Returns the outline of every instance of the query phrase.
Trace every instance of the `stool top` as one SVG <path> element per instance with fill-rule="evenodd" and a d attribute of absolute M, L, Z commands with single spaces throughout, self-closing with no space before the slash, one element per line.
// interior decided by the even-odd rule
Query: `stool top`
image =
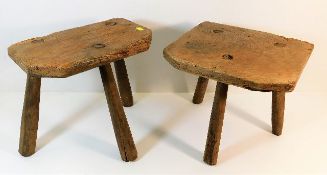
<path fill-rule="evenodd" d="M 226 25 L 209 22 L 203 22 L 164 49 L 164 56 L 168 62 L 178 69 L 198 75 L 216 80 L 220 82 L 246 88 L 251 90 L 266 91 L 292 91 L 294 88 L 305 65 L 313 49 L 313 44 L 295 39 L 287 38 L 268 33 L 252 30 Z"/>
<path fill-rule="evenodd" d="M 102 65 L 110 63 L 147 50 L 149 47 L 151 42 L 152 36 L 151 30 L 125 19 L 118 18 L 105 21 L 54 33 L 43 37 L 33 38 L 14 44 L 8 48 L 8 54 L 24 71 L 33 75 L 44 77 L 67 77 Z"/>

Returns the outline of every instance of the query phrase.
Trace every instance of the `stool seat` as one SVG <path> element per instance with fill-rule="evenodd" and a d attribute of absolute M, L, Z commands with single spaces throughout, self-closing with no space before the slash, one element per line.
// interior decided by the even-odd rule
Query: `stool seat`
<path fill-rule="evenodd" d="M 14 44 L 8 48 L 8 54 L 25 72 L 34 76 L 49 77 L 66 77 L 103 65 L 110 63 L 147 50 L 150 46 L 152 34 L 151 35 L 151 30 L 125 19 L 117 18 L 101 22 L 58 32 L 42 37 L 33 38 Z"/>
<path fill-rule="evenodd" d="M 292 91 L 294 88 L 307 61 L 313 49 L 313 44 L 295 39 L 280 36 L 263 32 L 210 22 L 203 22 L 185 34 L 179 39 L 164 49 L 164 56 L 168 62 L 178 69 L 204 77 L 216 80 L 223 83 L 260 91 Z"/>

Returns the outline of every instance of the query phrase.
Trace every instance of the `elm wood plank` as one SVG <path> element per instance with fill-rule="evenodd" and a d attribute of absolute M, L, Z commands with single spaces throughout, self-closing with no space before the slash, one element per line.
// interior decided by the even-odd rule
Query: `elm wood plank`
<path fill-rule="evenodd" d="M 294 88 L 307 61 L 313 49 L 313 44 L 295 39 L 280 36 L 268 33 L 221 24 L 209 22 L 203 22 L 188 32 L 183 35 L 176 41 L 167 46 L 164 50 L 164 56 L 169 63 L 176 68 L 196 75 L 216 80 L 223 83 L 237 86 L 254 90 L 267 91 L 292 91 Z"/>
<path fill-rule="evenodd" d="M 193 98 L 193 100 L 192 100 L 194 104 L 198 104 L 202 103 L 207 87 L 208 83 L 209 80 L 207 78 L 203 77 L 200 76 L 198 79 L 196 87 Z"/>
<path fill-rule="evenodd" d="M 23 109 L 21 123 L 20 136 L 19 149 L 19 153 L 23 156 L 28 157 L 26 156 L 30 156 L 35 153 L 37 135 L 39 116 L 39 108 L 40 96 L 41 78 L 32 76 L 29 74 L 27 74 L 26 88 L 25 92 L 25 96 Z"/>
<path fill-rule="evenodd" d="M 285 99 L 285 92 L 281 91 L 273 91 L 272 94 L 272 119 L 272 133 L 278 136 L 282 134 L 283 125 L 284 117 Z"/>
<path fill-rule="evenodd" d="M 133 105 L 133 99 L 132 92 L 130 84 L 126 67 L 125 62 L 124 60 L 119 60 L 114 62 L 115 70 L 120 94 L 123 104 L 125 107 L 129 107 Z"/>
<path fill-rule="evenodd" d="M 218 155 L 221 136 L 223 124 L 226 101 L 227 97 L 228 85 L 223 83 L 217 82 L 214 101 L 213 103 L 210 121 L 207 138 L 203 161 L 210 165 L 214 165 L 217 164 L 217 159 Z"/>
<path fill-rule="evenodd" d="M 58 32 L 46 36 L 29 39 L 12 45 L 8 48 L 8 54 L 25 72 L 42 77 L 66 77 L 103 65 L 128 57 L 147 50 L 150 46 L 152 35 L 151 30 L 145 27 L 122 18 L 115 18 L 109 20 L 88 25 Z"/>
<path fill-rule="evenodd" d="M 137 159 L 137 152 L 127 120 L 125 115 L 120 97 L 118 91 L 113 74 L 110 64 L 99 67 L 100 72 L 108 105 L 113 126 L 117 142 L 120 152 L 121 158 L 125 161 L 131 161 Z"/>

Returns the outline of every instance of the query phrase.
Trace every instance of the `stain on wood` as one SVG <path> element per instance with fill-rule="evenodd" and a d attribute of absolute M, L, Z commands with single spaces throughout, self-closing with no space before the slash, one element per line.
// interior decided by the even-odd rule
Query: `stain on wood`
<path fill-rule="evenodd" d="M 313 49 L 314 45 L 307 42 L 259 31 L 221 24 L 209 22 L 203 22 L 188 32 L 164 49 L 164 56 L 168 62 L 178 69 L 200 76 L 216 80 L 228 84 L 260 91 L 292 91 L 294 88 L 307 61 Z"/>
<path fill-rule="evenodd" d="M 126 117 L 123 108 L 122 104 L 115 81 L 111 66 L 109 65 L 101 66 L 99 68 L 100 72 L 105 92 L 112 122 L 115 134 L 121 157 L 125 161 L 131 161 L 137 159 L 137 152 L 132 136 Z"/>
<path fill-rule="evenodd" d="M 119 60 L 114 62 L 115 70 L 118 84 L 119 90 L 120 95 L 124 106 L 127 107 L 133 106 L 133 99 L 131 87 L 129 81 L 128 75 L 126 67 L 125 62 L 124 60 Z"/>
<path fill-rule="evenodd" d="M 23 109 L 21 123 L 20 137 L 19 148 L 19 153 L 23 156 L 28 157 L 26 156 L 30 156 L 35 153 L 38 126 L 39 116 L 39 108 L 40 96 L 41 78 L 32 76 L 29 74 L 27 74 L 26 88 L 25 92 L 25 96 Z"/>
<path fill-rule="evenodd" d="M 25 72 L 35 76 L 48 77 L 67 77 L 87 70 L 119 60 L 147 50 L 151 43 L 152 35 L 151 30 L 125 19 L 117 18 L 101 22 L 54 33 L 46 36 L 29 39 L 12 45 L 8 49 L 8 53 L 15 63 L 19 65 Z M 138 30 L 135 28 L 141 28 L 144 30 Z"/>
<path fill-rule="evenodd" d="M 199 104 L 202 103 L 207 88 L 208 82 L 209 80 L 207 78 L 203 77 L 200 76 L 198 79 L 196 87 L 193 98 L 192 102 L 195 104 Z"/>
<path fill-rule="evenodd" d="M 284 117 L 285 99 L 285 92 L 281 91 L 273 91 L 272 94 L 272 119 L 271 117 L 272 123 L 272 133 L 278 136 L 282 134 L 283 125 Z"/>
<path fill-rule="evenodd" d="M 212 108 L 211 116 L 209 126 L 207 137 L 206 145 L 203 159 L 206 163 L 210 165 L 214 165 L 217 164 L 217 160 L 218 156 L 220 142 L 223 124 L 226 101 L 227 97 L 228 85 L 223 83 L 217 82 L 214 100 Z"/>

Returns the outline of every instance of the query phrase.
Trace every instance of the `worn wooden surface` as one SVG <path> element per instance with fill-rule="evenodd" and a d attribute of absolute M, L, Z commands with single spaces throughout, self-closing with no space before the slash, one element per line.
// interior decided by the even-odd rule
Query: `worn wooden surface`
<path fill-rule="evenodd" d="M 117 142 L 120 152 L 121 158 L 125 161 L 131 161 L 137 159 L 137 152 L 132 136 L 127 120 L 125 115 L 120 97 L 118 91 L 113 74 L 110 64 L 102 66 L 99 67 L 102 80 L 107 100 L 108 105 L 113 126 Z"/>
<path fill-rule="evenodd" d="M 206 78 L 200 76 L 198 79 L 195 91 L 193 96 L 193 100 L 192 100 L 194 104 L 198 104 L 202 103 L 207 88 L 208 82 L 209 80 Z"/>
<path fill-rule="evenodd" d="M 24 103 L 21 122 L 20 138 L 19 147 L 19 153 L 23 156 L 29 156 L 35 153 L 37 135 L 39 116 L 39 110 L 40 94 L 41 78 L 37 77 L 34 77 L 28 74 L 27 77 L 25 95 Z"/>
<path fill-rule="evenodd" d="M 112 19 L 97 23 L 58 32 L 42 37 L 29 39 L 15 44 L 8 48 L 8 54 L 24 71 L 30 74 L 45 77 L 67 77 L 105 64 L 119 60 L 138 53 L 145 51 L 149 48 L 152 36 L 151 30 L 125 19 L 118 18 L 120 19 Z"/>
<path fill-rule="evenodd" d="M 125 62 L 124 60 L 119 60 L 114 62 L 115 70 L 120 94 L 123 104 L 125 107 L 129 107 L 133 105 L 133 99 L 131 87 L 129 81 L 128 75 L 126 67 Z"/>
<path fill-rule="evenodd" d="M 272 93 L 272 129 L 272 133 L 278 136 L 282 134 L 283 125 L 284 117 L 285 99 L 285 92 L 279 91 L 275 91 L 273 92 Z"/>
<path fill-rule="evenodd" d="M 254 90 L 258 90 L 271 91 L 276 90 L 281 91 L 292 91 L 294 88 L 305 65 L 313 49 L 313 45 L 307 42 L 275 35 L 268 33 L 252 30 L 226 25 L 208 22 L 203 22 L 164 49 L 164 55 L 168 62 L 178 69 L 192 73 L 201 76 L 217 80 L 217 81 L 242 87 Z"/>
<path fill-rule="evenodd" d="M 206 145 L 203 159 L 207 164 L 212 165 L 213 165 L 217 164 L 217 160 L 218 156 L 220 142 L 223 124 L 226 101 L 227 97 L 228 85 L 223 83 L 217 82 L 214 100 L 212 108 L 211 116 L 209 126 L 207 137 Z"/>

